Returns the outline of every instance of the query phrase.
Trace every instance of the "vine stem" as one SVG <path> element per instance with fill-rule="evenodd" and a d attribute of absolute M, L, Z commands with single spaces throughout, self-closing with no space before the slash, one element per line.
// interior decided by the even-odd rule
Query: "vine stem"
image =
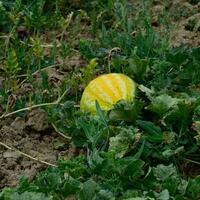
<path fill-rule="evenodd" d="M 35 108 L 47 106 L 56 105 L 60 104 L 60 103 L 69 90 L 70 89 L 66 89 L 64 93 L 54 102 L 46 103 L 38 104 L 27 107 L 11 112 L 6 114 L 5 112 L 4 114 L 0 116 L 0 119 L 2 119 L 18 113 L 25 111 L 29 111 Z M 62 103 L 61 105 L 63 105 Z"/>
<path fill-rule="evenodd" d="M 196 161 L 190 159 L 184 158 L 184 160 L 195 164 L 200 165 L 200 162 Z"/>
<path fill-rule="evenodd" d="M 2 119 L 18 113 L 25 111 L 31 110 L 35 108 L 47 106 L 56 105 L 59 103 L 55 102 L 50 102 L 52 103 L 47 103 L 39 104 L 23 108 L 12 112 L 5 114 L 4 112 L 4 114 L 0 116 L 0 119 Z"/>
<path fill-rule="evenodd" d="M 19 150 L 13 147 L 11 147 L 2 142 L 0 142 L 0 145 L 3 146 L 8 149 L 16 152 L 30 159 L 41 163 L 46 165 L 54 167 L 59 167 L 57 165 L 44 161 L 34 157 Z"/>
<path fill-rule="evenodd" d="M 72 138 L 68 136 L 67 136 L 58 130 L 58 129 L 55 125 L 54 123 L 51 123 L 52 126 L 56 132 L 64 138 L 70 141 Z"/>

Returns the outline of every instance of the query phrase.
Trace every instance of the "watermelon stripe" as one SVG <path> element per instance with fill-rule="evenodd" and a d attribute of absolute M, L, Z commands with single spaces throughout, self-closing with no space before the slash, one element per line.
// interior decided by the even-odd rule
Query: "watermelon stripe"
<path fill-rule="evenodd" d="M 90 82 L 88 86 L 85 89 L 82 96 L 80 104 L 81 104 L 81 110 L 88 111 L 93 112 L 91 113 L 96 113 L 95 99 L 99 102 L 100 106 L 103 110 L 109 110 L 113 108 L 114 104 L 115 104 L 120 100 L 125 99 L 123 100 L 131 101 L 133 100 L 135 95 L 136 85 L 133 80 L 126 76 L 126 75 L 114 73 L 103 75 L 99 77 Z"/>
<path fill-rule="evenodd" d="M 118 82 L 118 85 L 121 87 L 119 87 L 121 91 L 122 97 L 121 95 L 121 99 L 126 99 L 127 94 L 127 90 L 126 85 L 124 81 L 121 76 L 121 74 L 117 75 L 119 74 L 114 74 L 115 78 Z"/>
<path fill-rule="evenodd" d="M 133 99 L 132 98 L 132 93 L 133 89 L 132 84 L 133 86 L 133 81 L 129 78 L 125 77 L 127 76 L 121 75 L 121 77 L 126 85 L 127 91 L 129 91 L 127 94 L 126 98 L 129 100 Z"/>
<path fill-rule="evenodd" d="M 118 99 L 122 99 L 121 98 L 123 94 L 123 92 L 120 88 L 120 85 L 117 79 L 116 78 L 115 74 L 111 74 L 111 78 L 109 79 L 113 86 L 113 92 L 114 90 L 116 94 L 117 92 L 118 98 Z"/>
<path fill-rule="evenodd" d="M 96 86 L 97 87 L 88 87 L 86 91 L 88 94 L 89 98 L 93 100 L 93 101 L 97 100 L 101 102 L 102 102 L 108 106 L 111 106 L 112 104 L 112 102 L 107 101 L 109 97 L 110 100 L 110 98 L 108 95 L 105 99 L 105 96 L 103 92 L 100 87 Z"/>
<path fill-rule="evenodd" d="M 101 76 L 100 78 L 96 80 L 96 88 L 100 93 L 103 98 L 108 102 L 111 104 L 113 104 L 115 99 L 114 94 L 111 88 L 106 85 L 104 80 L 103 80 Z"/>
<path fill-rule="evenodd" d="M 109 87 L 113 94 L 113 97 L 114 95 L 116 99 L 120 99 L 121 98 L 121 94 L 120 92 L 118 83 L 116 82 L 114 77 L 112 75 L 111 78 L 105 77 L 107 76 L 102 76 L 102 78 L 104 81 L 107 87 Z"/>

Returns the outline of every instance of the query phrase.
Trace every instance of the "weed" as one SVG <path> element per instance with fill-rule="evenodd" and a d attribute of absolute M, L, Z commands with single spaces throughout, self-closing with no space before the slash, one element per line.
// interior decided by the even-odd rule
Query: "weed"
<path fill-rule="evenodd" d="M 0 1 L 0 95 L 0 119 L 16 114 L 24 117 L 31 108 L 42 107 L 47 112 L 50 122 L 56 131 L 73 142 L 77 148 L 83 149 L 84 154 L 68 160 L 63 159 L 58 161 L 58 167 L 50 167 L 41 173 L 30 183 L 26 177 L 22 177 L 19 185 L 15 188 L 4 188 L 0 194 L 0 199 L 39 199 L 65 199 L 72 196 L 77 199 L 85 200 L 96 199 L 109 200 L 166 199 L 199 199 L 200 178 L 198 173 L 194 173 L 192 179 L 186 175 L 183 165 L 190 163 L 194 164 L 194 169 L 198 168 L 200 163 L 199 155 L 200 133 L 200 102 L 199 98 L 200 70 L 200 48 L 189 49 L 185 47 L 172 48 L 168 40 L 170 35 L 156 32 L 151 25 L 151 11 L 152 1 L 144 1 L 138 12 L 131 9 L 131 3 L 126 1 L 102 1 L 98 0 L 88 1 L 66 1 L 58 0 L 54 1 L 42 0 L 26 1 L 20 0 L 14 1 Z M 78 106 L 83 89 L 97 74 L 117 72 L 126 74 L 137 82 L 138 89 L 134 102 L 119 101 L 111 111 L 104 112 L 96 102 L 97 115 L 94 116 L 80 111 Z M 67 72 L 62 66 L 68 65 L 75 52 L 88 64 L 77 67 L 75 63 Z M 167 12 L 160 21 L 167 26 L 164 33 L 171 28 L 167 23 L 170 17 Z M 20 92 L 25 83 L 31 85 L 33 89 L 22 94 Z M 193 23 L 187 28 L 193 30 Z M 53 75 L 53 85 L 50 80 Z M 19 36 L 23 31 L 23 37 Z"/>

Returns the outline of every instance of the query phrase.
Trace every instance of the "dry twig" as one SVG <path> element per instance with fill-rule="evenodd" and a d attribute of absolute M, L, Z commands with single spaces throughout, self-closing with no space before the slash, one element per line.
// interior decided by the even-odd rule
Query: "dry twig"
<path fill-rule="evenodd" d="M 13 147 L 11 147 L 7 145 L 2 142 L 0 142 L 0 145 L 3 146 L 8 149 L 16 152 L 30 159 L 41 163 L 49 166 L 56 167 L 57 167 L 57 165 L 47 162 L 31 156 L 32 155 L 29 155 Z"/>

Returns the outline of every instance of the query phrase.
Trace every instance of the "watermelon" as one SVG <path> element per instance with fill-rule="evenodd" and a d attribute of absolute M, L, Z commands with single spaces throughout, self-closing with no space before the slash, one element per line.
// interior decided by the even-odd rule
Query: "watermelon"
<path fill-rule="evenodd" d="M 136 88 L 136 84 L 132 79 L 125 75 L 120 73 L 108 73 L 110 74 L 105 74 L 98 77 L 93 80 L 88 84 L 83 93 L 82 96 L 80 103 L 80 109 L 87 112 L 96 113 L 96 103 L 94 102 L 98 101 L 99 105 L 100 105 L 101 109 L 107 111 L 112 109 L 117 102 L 121 100 L 125 100 L 131 102 L 134 100 Z"/>

